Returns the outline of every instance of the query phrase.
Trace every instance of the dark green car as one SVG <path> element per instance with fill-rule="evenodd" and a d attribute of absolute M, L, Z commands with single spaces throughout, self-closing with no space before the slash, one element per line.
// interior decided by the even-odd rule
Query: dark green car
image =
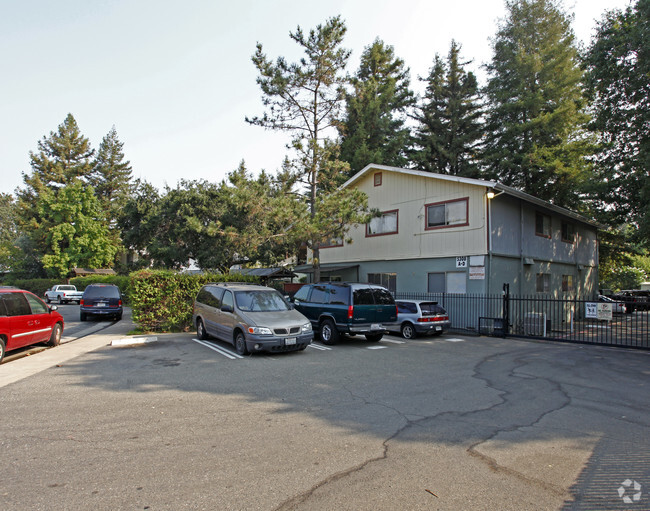
<path fill-rule="evenodd" d="M 377 285 L 361 283 L 327 282 L 329 283 L 308 284 L 300 288 L 293 297 L 294 307 L 310 320 L 314 329 L 319 332 L 320 340 L 326 344 L 334 344 L 339 341 L 341 334 L 354 335 L 364 335 L 368 341 L 379 341 L 387 331 L 386 324 L 395 322 L 397 318 L 397 310 L 394 298 L 386 288 Z"/>

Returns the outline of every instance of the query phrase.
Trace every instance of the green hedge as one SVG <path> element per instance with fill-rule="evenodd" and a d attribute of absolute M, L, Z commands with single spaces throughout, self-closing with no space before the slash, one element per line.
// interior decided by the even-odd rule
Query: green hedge
<path fill-rule="evenodd" d="M 192 326 L 193 301 L 201 287 L 205 284 L 211 282 L 233 281 L 246 282 L 258 282 L 257 278 L 238 275 L 204 274 L 200 275 L 185 274 L 163 270 L 142 270 L 130 274 L 130 293 L 133 321 L 139 324 L 146 331 L 178 331 L 189 330 Z"/>
<path fill-rule="evenodd" d="M 42 278 L 40 279 L 7 279 L 5 285 L 12 286 L 29 291 L 42 298 L 45 292 L 53 286 L 59 284 L 65 284 L 65 282 L 60 279 L 50 279 Z"/>

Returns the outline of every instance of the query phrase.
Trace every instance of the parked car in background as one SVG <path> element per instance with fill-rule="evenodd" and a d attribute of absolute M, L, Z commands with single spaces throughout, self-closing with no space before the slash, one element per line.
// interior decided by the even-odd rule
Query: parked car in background
<path fill-rule="evenodd" d="M 118 287 L 112 284 L 91 284 L 86 287 L 80 302 L 80 321 L 85 321 L 91 316 L 110 317 L 116 321 L 121 320 L 123 313 L 123 306 L 122 295 Z"/>
<path fill-rule="evenodd" d="M 241 356 L 252 352 L 304 350 L 313 341 L 313 331 L 310 323 L 306 317 L 295 309 L 274 289 L 258 285 L 234 283 L 211 283 L 202 287 L 194 301 L 193 320 L 199 340 L 212 336 L 232 344 Z"/>
<path fill-rule="evenodd" d="M 72 285 L 56 285 L 44 292 L 45 302 L 50 303 L 53 301 L 57 301 L 61 304 L 71 302 L 73 301 L 78 303 L 82 299 L 83 292 L 77 290 L 76 286 Z"/>
<path fill-rule="evenodd" d="M 626 305 L 626 312 L 630 314 L 636 310 L 639 311 L 645 311 L 650 310 L 650 291 L 644 290 L 623 290 L 610 297 L 614 300 L 624 302 Z"/>
<path fill-rule="evenodd" d="M 393 296 L 386 288 L 377 285 L 362 283 L 328 282 L 329 283 L 308 284 L 302 287 L 294 294 L 293 301 L 296 308 L 310 320 L 314 329 L 318 330 L 320 340 L 326 344 L 337 344 L 342 334 L 353 335 L 364 335 L 368 341 L 379 341 L 387 331 L 386 324 L 395 322 L 397 318 L 397 310 Z"/>
<path fill-rule="evenodd" d="M 599 295 L 598 300 L 602 303 L 608 303 L 612 305 L 612 312 L 615 314 L 622 314 L 626 312 L 626 306 L 625 302 L 619 301 L 613 299 L 603 295 Z"/>
<path fill-rule="evenodd" d="M 397 321 L 389 326 L 389 331 L 398 332 L 406 339 L 411 339 L 419 335 L 439 335 L 448 330 L 451 324 L 447 311 L 435 301 L 425 300 L 396 300 L 398 311 Z"/>
<path fill-rule="evenodd" d="M 0 363 L 4 357 L 6 352 L 37 343 L 46 342 L 51 346 L 59 345 L 64 326 L 63 317 L 56 310 L 56 306 L 49 307 L 37 296 L 27 291 L 8 287 L 0 287 Z"/>

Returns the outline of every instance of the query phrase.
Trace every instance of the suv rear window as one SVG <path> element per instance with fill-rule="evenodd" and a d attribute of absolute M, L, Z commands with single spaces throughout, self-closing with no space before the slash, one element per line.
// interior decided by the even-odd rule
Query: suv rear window
<path fill-rule="evenodd" d="M 88 299 L 91 298 L 120 298 L 120 294 L 118 288 L 114 286 L 88 286 L 84 292 L 84 298 Z"/>
<path fill-rule="evenodd" d="M 375 303 L 382 305 L 391 305 L 395 303 L 393 298 L 389 291 L 385 289 L 381 288 L 373 288 L 372 290 L 374 295 Z"/>
<path fill-rule="evenodd" d="M 353 294 L 354 301 L 354 305 L 374 305 L 375 301 L 373 297 L 373 290 L 369 287 L 359 287 L 354 289 Z"/>

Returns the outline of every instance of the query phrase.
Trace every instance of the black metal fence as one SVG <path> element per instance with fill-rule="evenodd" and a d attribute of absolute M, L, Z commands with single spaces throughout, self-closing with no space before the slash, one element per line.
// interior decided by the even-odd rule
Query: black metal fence
<path fill-rule="evenodd" d="M 435 300 L 446 309 L 452 322 L 451 330 L 458 332 L 497 336 L 512 336 L 633 348 L 650 349 L 650 311 L 637 309 L 632 302 L 613 302 L 599 305 L 598 299 L 560 299 L 548 297 L 510 295 L 505 289 L 503 294 L 486 295 L 436 293 L 396 293 L 396 299 Z"/>

